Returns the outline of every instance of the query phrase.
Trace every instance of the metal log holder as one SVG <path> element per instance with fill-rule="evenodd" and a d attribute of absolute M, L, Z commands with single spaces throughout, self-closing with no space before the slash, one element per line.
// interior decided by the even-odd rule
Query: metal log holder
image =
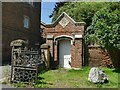
<path fill-rule="evenodd" d="M 18 82 L 31 83 L 35 83 L 35 82 L 37 78 L 38 70 L 39 66 L 42 62 L 40 58 L 40 56 L 39 51 L 31 50 L 33 49 L 29 50 L 28 50 L 26 46 L 26 42 L 22 40 L 14 40 L 16 41 L 12 41 L 11 44 L 12 48 L 12 52 L 10 53 L 12 53 L 11 58 L 12 59 L 11 62 L 11 82 Z"/>

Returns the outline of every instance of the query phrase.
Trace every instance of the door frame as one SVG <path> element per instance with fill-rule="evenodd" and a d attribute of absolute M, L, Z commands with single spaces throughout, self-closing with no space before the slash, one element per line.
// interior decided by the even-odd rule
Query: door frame
<path fill-rule="evenodd" d="M 71 40 L 68 39 L 62 39 L 62 40 L 59 40 L 59 46 L 58 46 L 58 49 L 59 51 L 58 51 L 58 57 L 59 59 L 58 60 L 59 60 L 59 66 L 64 68 L 71 68 Z M 62 50 L 63 52 L 60 52 Z M 64 46 L 62 46 L 63 44 Z M 68 47 L 67 45 L 69 45 Z M 68 51 L 66 51 L 67 49 Z M 60 45 L 60 44 L 62 44 Z M 64 47 L 66 47 L 64 48 Z M 66 49 L 65 49 L 66 48 Z M 65 51 L 64 50 L 65 50 Z M 62 56 L 62 57 L 61 57 Z M 62 60 L 62 61 L 61 61 Z"/>
<path fill-rule="evenodd" d="M 65 40 L 69 40 L 70 41 L 70 45 L 72 44 L 72 43 L 74 39 L 72 36 L 66 35 L 59 35 L 61 36 L 57 36 L 54 38 L 54 42 L 56 46 L 57 44 L 57 53 L 58 65 L 59 67 L 59 44 L 60 42 L 58 41 Z M 70 54 L 71 52 L 71 51 L 70 49 Z M 71 50 L 71 47 L 71 46 L 70 47 Z M 72 59 L 71 58 L 71 60 L 72 60 Z"/>

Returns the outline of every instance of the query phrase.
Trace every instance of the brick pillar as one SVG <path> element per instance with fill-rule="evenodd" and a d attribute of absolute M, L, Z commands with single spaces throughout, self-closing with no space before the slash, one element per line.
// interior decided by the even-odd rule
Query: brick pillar
<path fill-rule="evenodd" d="M 41 53 L 43 57 L 42 56 L 42 60 L 43 60 L 45 64 L 45 68 L 48 69 L 50 68 L 50 61 L 51 57 L 50 56 L 50 52 L 49 47 L 50 49 L 49 45 L 45 44 L 42 44 L 40 48 L 42 53 Z"/>
<path fill-rule="evenodd" d="M 83 49 L 82 46 L 82 39 L 79 40 L 78 38 L 76 41 L 76 49 L 75 47 L 76 53 L 76 62 L 78 62 L 80 63 L 77 63 L 77 67 L 81 67 L 80 68 L 82 67 L 82 62 L 83 64 L 82 59 L 83 59 L 82 54 L 83 53 L 82 50 Z"/>
<path fill-rule="evenodd" d="M 74 63 L 75 61 L 75 44 L 72 44 L 71 47 L 71 67 L 75 67 Z"/>
<path fill-rule="evenodd" d="M 56 44 L 54 47 L 54 59 L 56 62 L 58 58 L 58 54 L 57 49 L 58 48 Z"/>
<path fill-rule="evenodd" d="M 55 67 L 57 67 L 59 62 L 58 59 L 59 56 L 58 56 L 58 43 L 56 45 L 54 45 L 54 62 L 56 62 L 54 64 Z M 57 41 L 58 42 L 58 41 Z"/>
<path fill-rule="evenodd" d="M 74 46 L 73 44 L 71 50 L 72 56 L 71 54 L 72 58 L 71 56 L 72 61 L 71 59 L 72 62 L 71 63 L 73 68 L 81 68 L 82 66 L 82 39 L 76 39 L 75 42 Z"/>

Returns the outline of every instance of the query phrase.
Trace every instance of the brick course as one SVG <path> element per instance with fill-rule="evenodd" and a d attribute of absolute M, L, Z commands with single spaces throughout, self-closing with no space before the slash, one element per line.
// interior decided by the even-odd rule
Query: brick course
<path fill-rule="evenodd" d="M 36 44 L 34 43 L 39 43 L 40 39 L 41 40 L 39 31 L 40 29 L 39 24 L 40 20 L 39 16 L 40 18 L 40 4 L 39 2 L 35 3 L 34 1 L 34 5 L 33 7 L 29 4 L 25 2 L 24 3 L 16 2 L 3 2 L 2 5 L 2 52 L 3 56 L 2 54 L 3 59 L 2 57 L 3 62 L 7 62 L 9 65 L 10 63 L 11 50 L 10 43 L 12 41 L 18 39 L 28 40 L 30 46 L 34 46 Z M 23 23 L 24 15 L 28 16 L 30 19 L 30 28 L 27 28 L 29 29 L 23 27 Z"/>
<path fill-rule="evenodd" d="M 91 67 L 107 67 L 112 68 L 113 66 L 111 58 L 108 52 L 103 50 L 99 47 L 97 46 L 98 47 L 94 46 L 88 46 L 88 54 L 89 52 L 88 63 L 90 64 L 87 64 Z"/>

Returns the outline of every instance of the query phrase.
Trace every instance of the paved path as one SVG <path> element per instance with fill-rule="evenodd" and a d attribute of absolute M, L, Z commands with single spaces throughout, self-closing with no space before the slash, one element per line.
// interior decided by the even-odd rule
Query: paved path
<path fill-rule="evenodd" d="M 11 66 L 7 65 L 8 66 L 0 66 L 0 81 L 2 81 L 2 79 L 6 78 L 4 77 L 9 77 L 11 72 Z"/>
<path fill-rule="evenodd" d="M 11 66 L 7 65 L 8 66 L 0 66 L 0 82 L 2 83 L 6 77 L 10 76 Z M 5 84 L 0 84 L 0 90 L 3 88 L 13 88 L 15 87 Z"/>
<path fill-rule="evenodd" d="M 3 87 L 1 88 L 16 88 L 14 87 L 9 85 L 3 84 L 0 85 L 1 86 Z"/>

